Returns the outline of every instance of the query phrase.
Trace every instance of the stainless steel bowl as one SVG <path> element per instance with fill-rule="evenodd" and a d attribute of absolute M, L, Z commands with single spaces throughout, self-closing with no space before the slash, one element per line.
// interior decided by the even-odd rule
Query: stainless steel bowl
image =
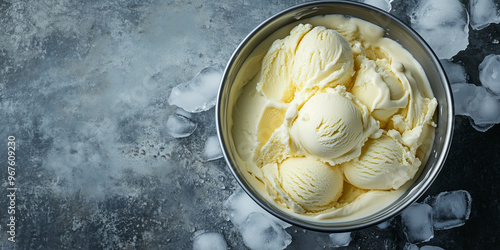
<path fill-rule="evenodd" d="M 389 14 L 376 8 L 360 3 L 341 1 L 324 1 L 303 4 L 290 8 L 275 15 L 265 21 L 252 31 L 241 43 L 235 51 L 228 63 L 223 76 L 216 106 L 216 119 L 218 134 L 223 150 L 224 156 L 232 172 L 243 189 L 262 207 L 270 213 L 287 222 L 308 229 L 326 232 L 342 232 L 356 230 L 380 223 L 395 216 L 422 196 L 438 175 L 445 161 L 451 142 L 454 122 L 453 103 L 450 87 L 444 71 L 437 57 L 423 39 L 414 31 L 401 21 Z M 350 221 L 325 223 L 318 223 L 299 219 L 290 214 L 277 210 L 252 187 L 235 159 L 237 152 L 231 136 L 231 128 L 228 117 L 232 114 L 229 113 L 230 97 L 232 93 L 234 80 L 243 63 L 249 55 L 260 43 L 274 32 L 284 26 L 297 21 L 315 16 L 328 14 L 340 14 L 355 17 L 373 23 L 385 29 L 386 36 L 398 42 L 411 53 L 422 66 L 429 80 L 433 92 L 438 102 L 436 118 L 437 127 L 435 131 L 435 136 L 430 155 L 425 165 L 412 185 L 400 198 L 380 211 L 366 217 Z"/>

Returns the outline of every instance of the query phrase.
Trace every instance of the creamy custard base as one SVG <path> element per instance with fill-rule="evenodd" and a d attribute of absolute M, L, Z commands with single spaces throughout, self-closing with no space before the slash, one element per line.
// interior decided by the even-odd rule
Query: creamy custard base
<path fill-rule="evenodd" d="M 434 134 L 434 124 L 432 119 L 437 104 L 423 69 L 410 53 L 395 41 L 384 37 L 383 28 L 359 19 L 336 15 L 314 17 L 291 24 L 274 33 L 257 47 L 250 55 L 241 68 L 234 82 L 230 100 L 231 135 L 237 152 L 238 164 L 252 188 L 273 206 L 295 217 L 318 222 L 344 221 L 361 218 L 380 210 L 396 200 L 405 192 L 430 152 Z"/>

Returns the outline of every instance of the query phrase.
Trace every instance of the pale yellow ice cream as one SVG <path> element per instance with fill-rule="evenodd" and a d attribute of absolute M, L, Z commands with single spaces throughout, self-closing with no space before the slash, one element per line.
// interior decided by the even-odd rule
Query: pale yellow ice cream
<path fill-rule="evenodd" d="M 424 72 L 413 56 L 396 42 L 384 37 L 384 31 L 379 27 L 361 20 L 338 15 L 328 15 L 308 19 L 284 28 L 262 43 L 247 59 L 233 85 L 240 90 L 233 96 L 232 119 L 232 135 L 243 171 L 253 187 L 278 208 L 313 221 L 340 221 L 361 217 L 384 207 L 399 197 L 411 181 L 428 155 L 433 137 L 433 115 L 437 105 Z"/>
<path fill-rule="evenodd" d="M 397 62 L 390 66 L 388 59 L 381 59 L 374 61 L 359 55 L 360 68 L 351 91 L 354 95 L 368 107 L 373 117 L 380 121 L 384 125 L 388 122 L 389 118 L 398 112 L 402 108 L 404 108 L 408 105 L 411 88 L 408 82 L 404 76 L 404 67 L 402 63 Z"/>
<path fill-rule="evenodd" d="M 361 147 L 368 137 L 378 130 L 378 124 L 374 119 L 370 117 L 367 108 L 353 96 L 342 87 L 338 87 L 334 89 L 326 89 L 327 92 L 316 93 L 305 102 L 291 126 L 290 132 L 291 142 L 295 147 L 298 154 L 303 154 L 330 163 L 331 165 L 351 159 L 360 154 Z"/>
<path fill-rule="evenodd" d="M 264 58 L 262 63 L 261 80 L 257 86 L 257 90 L 269 99 L 277 101 L 288 102 L 292 100 L 295 89 L 293 82 L 290 79 L 290 69 L 292 66 L 292 59 L 295 53 L 297 45 L 308 32 L 312 29 L 312 25 L 297 25 L 286 38 L 275 40 Z"/>
<path fill-rule="evenodd" d="M 335 30 L 327 29 L 322 26 L 317 26 L 305 34 L 295 47 L 295 52 L 291 61 L 292 65 L 290 72 L 291 80 L 297 89 L 301 89 L 322 88 L 327 86 L 332 87 L 339 85 L 349 85 L 354 74 L 354 64 L 353 53 L 347 40 Z M 304 27 L 312 27 L 309 23 Z"/>
<path fill-rule="evenodd" d="M 420 160 L 406 147 L 399 142 L 389 136 L 384 134 L 380 138 L 368 140 L 363 147 L 360 157 L 341 164 L 343 171 L 348 182 L 357 187 L 364 189 L 379 189 L 386 190 L 399 188 L 414 176 L 420 164 Z"/>
<path fill-rule="evenodd" d="M 338 32 L 321 26 L 313 28 L 311 24 L 300 24 L 292 29 L 289 35 L 283 39 L 275 40 L 263 60 L 262 65 L 261 78 L 257 86 L 258 91 L 271 100 L 288 103 L 294 100 L 294 91 L 305 91 L 315 88 L 334 87 L 338 85 L 349 85 L 351 78 L 354 74 L 354 60 L 351 48 L 347 40 Z"/>
<path fill-rule="evenodd" d="M 284 198 L 286 203 L 295 210 L 299 212 L 303 212 L 308 211 L 312 212 L 325 210 L 335 205 L 342 193 L 344 179 L 340 167 L 327 164 L 310 158 L 302 157 L 289 157 L 280 164 L 272 163 L 263 167 L 268 185 L 276 182 L 280 184 L 271 188 L 271 192 L 279 192 L 281 197 Z"/>

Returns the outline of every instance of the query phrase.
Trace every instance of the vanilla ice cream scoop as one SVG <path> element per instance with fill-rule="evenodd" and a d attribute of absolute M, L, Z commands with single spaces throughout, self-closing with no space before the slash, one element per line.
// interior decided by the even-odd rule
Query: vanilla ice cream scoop
<path fill-rule="evenodd" d="M 311 212 L 320 211 L 335 205 L 342 193 L 343 183 L 343 176 L 338 166 L 332 166 L 313 159 L 301 157 L 294 157 L 284 160 L 279 166 L 279 172 L 281 187 L 285 193 L 306 211 Z"/>
<path fill-rule="evenodd" d="M 343 86 L 324 93 L 320 93 L 313 96 L 306 102 L 299 111 L 297 117 L 293 123 L 290 130 L 291 140 L 297 151 L 314 157 L 334 165 L 341 162 L 349 160 L 359 155 L 361 150 L 361 146 L 371 134 L 378 130 L 378 124 L 374 119 L 370 117 L 366 107 L 357 100 L 353 96 L 346 92 Z"/>
<path fill-rule="evenodd" d="M 307 89 L 315 87 L 322 88 L 326 86 L 330 87 L 334 87 L 338 85 L 346 85 L 350 83 L 351 78 L 354 74 L 354 64 L 353 53 L 349 43 L 341 34 L 334 30 L 326 28 L 318 25 L 304 35 L 297 47 L 293 59 L 293 63 L 290 72 L 291 79 L 298 89 Z"/>
<path fill-rule="evenodd" d="M 357 187 L 364 189 L 397 189 L 409 180 L 413 178 L 420 165 L 420 160 L 404 146 L 399 142 L 389 136 L 384 134 L 380 138 L 373 140 L 368 140 L 363 147 L 361 156 L 341 165 L 345 176 L 348 182 Z"/>
<path fill-rule="evenodd" d="M 295 89 L 290 78 L 290 69 L 293 61 L 293 57 L 297 46 L 302 39 L 304 35 L 312 29 L 312 25 L 308 24 L 300 24 L 292 29 L 289 35 L 285 38 L 274 41 L 272 45 L 263 59 L 261 69 L 261 75 L 259 83 L 257 85 L 257 90 L 269 99 L 284 102 L 290 102 L 293 98 L 293 94 Z"/>

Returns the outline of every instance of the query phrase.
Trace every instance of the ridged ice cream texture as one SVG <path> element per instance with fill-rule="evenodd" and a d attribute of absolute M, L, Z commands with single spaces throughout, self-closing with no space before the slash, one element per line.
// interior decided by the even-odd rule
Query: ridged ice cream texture
<path fill-rule="evenodd" d="M 378 130 L 378 124 L 374 119 L 370 117 L 367 108 L 353 96 L 346 92 L 343 87 L 338 87 L 334 89 L 328 89 L 327 92 L 315 94 L 303 105 L 298 114 L 290 129 L 290 134 L 292 146 L 296 148 L 296 152 L 327 162 L 333 165 L 354 158 L 360 154 L 361 147 L 366 140 Z"/>
<path fill-rule="evenodd" d="M 330 165 L 310 158 L 300 157 L 291 157 L 278 164 L 274 163 L 264 167 L 267 176 L 278 174 L 274 177 L 279 180 L 271 180 L 271 182 L 277 182 L 281 184 L 277 187 L 273 187 L 279 189 L 282 197 L 286 197 L 288 205 L 296 209 L 310 212 L 321 211 L 326 209 L 335 205 L 337 201 L 342 194 L 343 184 L 344 179 L 339 167 Z M 276 173 L 270 174 L 268 171 L 273 171 Z M 273 170 L 270 169 L 277 168 Z"/>
<path fill-rule="evenodd" d="M 311 24 L 300 24 L 293 29 L 288 36 L 283 39 L 279 39 L 274 42 L 263 60 L 262 65 L 261 79 L 257 86 L 257 90 L 268 98 L 272 100 L 289 103 L 293 100 L 295 91 L 302 91 L 314 88 L 334 87 L 338 85 L 343 85 L 348 84 L 354 73 L 354 63 L 352 51 L 347 40 L 338 32 L 321 26 L 313 28 Z"/>
<path fill-rule="evenodd" d="M 376 139 L 369 139 L 363 147 L 360 157 L 345 163 L 341 164 L 344 174 L 348 182 L 357 187 L 364 189 L 380 189 L 384 190 L 393 189 L 397 189 L 404 184 L 414 176 L 420 164 L 420 160 L 410 150 L 395 139 L 385 134 Z"/>

